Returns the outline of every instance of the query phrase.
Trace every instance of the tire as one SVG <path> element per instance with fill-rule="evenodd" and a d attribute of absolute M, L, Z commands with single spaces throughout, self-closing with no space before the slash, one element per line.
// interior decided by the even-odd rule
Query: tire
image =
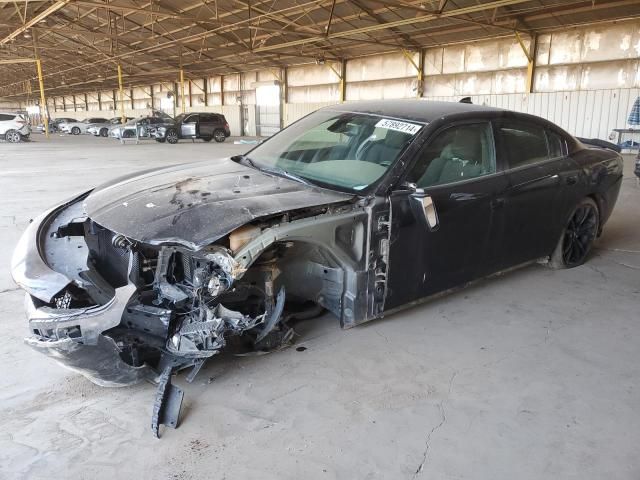
<path fill-rule="evenodd" d="M 556 269 L 573 268 L 584 263 L 587 258 L 600 227 L 599 209 L 595 201 L 588 197 L 582 200 L 575 208 L 570 217 L 567 225 L 563 231 L 556 247 L 548 263 L 548 267 Z"/>
<path fill-rule="evenodd" d="M 212 138 L 213 137 L 202 137 L 202 139 L 203 141 L 209 143 L 207 142 L 211 142 Z"/>
<path fill-rule="evenodd" d="M 20 142 L 22 138 L 20 134 L 15 130 L 8 130 L 5 134 L 5 139 L 7 142 L 14 143 L 18 143 Z"/>
<path fill-rule="evenodd" d="M 156 138 L 156 140 L 155 138 L 156 142 L 161 143 L 165 143 L 166 139 L 167 138 Z"/>
<path fill-rule="evenodd" d="M 176 130 L 170 129 L 171 130 L 167 130 L 165 137 L 167 142 L 170 144 L 174 144 L 178 143 L 178 134 Z"/>
<path fill-rule="evenodd" d="M 71 131 L 72 134 L 75 135 L 79 135 L 81 132 L 79 127 L 73 127 Z"/>
<path fill-rule="evenodd" d="M 214 138 L 216 142 L 221 143 L 225 141 L 226 140 L 226 136 L 224 130 L 219 129 L 214 131 Z"/>
<path fill-rule="evenodd" d="M 100 128 L 99 135 L 102 137 L 108 137 L 108 128 L 102 128 L 101 130 Z"/>

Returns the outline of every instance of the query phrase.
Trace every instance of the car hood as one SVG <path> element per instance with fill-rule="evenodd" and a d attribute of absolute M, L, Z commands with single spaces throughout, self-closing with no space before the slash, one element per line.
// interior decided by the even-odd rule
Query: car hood
<path fill-rule="evenodd" d="M 149 170 L 119 178 L 94 189 L 84 202 L 85 212 L 93 221 L 106 228 L 136 241 L 154 245 L 177 244 L 192 250 L 198 250 L 254 219 L 291 210 L 348 201 L 354 199 L 353 195 L 317 188 L 241 165 L 227 158 L 219 160 L 199 162 Z"/>

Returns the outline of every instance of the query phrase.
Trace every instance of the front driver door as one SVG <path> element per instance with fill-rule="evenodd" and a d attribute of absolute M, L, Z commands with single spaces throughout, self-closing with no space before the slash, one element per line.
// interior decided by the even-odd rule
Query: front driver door
<path fill-rule="evenodd" d="M 196 136 L 196 129 L 198 118 L 198 114 L 192 114 L 184 118 L 181 124 L 181 129 L 180 136 L 184 138 L 190 138 Z"/>
<path fill-rule="evenodd" d="M 459 124 L 440 131 L 421 151 L 404 184 L 391 194 L 391 231 L 387 291 L 385 311 L 465 283 L 481 276 L 487 271 L 491 250 L 501 237 L 502 219 L 502 196 L 508 184 L 504 174 L 497 171 L 494 138 L 490 121 Z"/>

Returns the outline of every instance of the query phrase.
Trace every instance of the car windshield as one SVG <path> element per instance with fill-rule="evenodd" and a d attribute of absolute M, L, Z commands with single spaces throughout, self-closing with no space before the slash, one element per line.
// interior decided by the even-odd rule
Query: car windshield
<path fill-rule="evenodd" d="M 329 188 L 353 192 L 362 191 L 380 179 L 424 125 L 418 123 L 362 113 L 341 112 L 329 110 L 321 110 L 302 119 L 249 152 L 246 158 L 248 162 L 257 168 Z"/>

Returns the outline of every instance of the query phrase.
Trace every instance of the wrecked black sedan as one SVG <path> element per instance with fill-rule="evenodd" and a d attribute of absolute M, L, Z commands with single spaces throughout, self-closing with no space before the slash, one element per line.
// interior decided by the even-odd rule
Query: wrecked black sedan
<path fill-rule="evenodd" d="M 139 172 L 114 180 L 67 201 L 33 220 L 13 254 L 13 278 L 25 291 L 30 334 L 27 344 L 103 386 L 124 386 L 149 378 L 165 389 L 171 371 L 188 368 L 191 379 L 206 360 L 220 352 L 233 337 L 241 337 L 258 351 L 276 348 L 291 340 L 290 319 L 323 309 L 332 313 L 346 329 L 480 278 L 537 260 L 557 268 L 581 265 L 613 209 L 621 185 L 623 160 L 615 151 L 584 144 L 551 123 L 537 117 L 475 105 L 407 100 L 346 104 L 325 108 L 305 117 L 242 156 Z"/>

